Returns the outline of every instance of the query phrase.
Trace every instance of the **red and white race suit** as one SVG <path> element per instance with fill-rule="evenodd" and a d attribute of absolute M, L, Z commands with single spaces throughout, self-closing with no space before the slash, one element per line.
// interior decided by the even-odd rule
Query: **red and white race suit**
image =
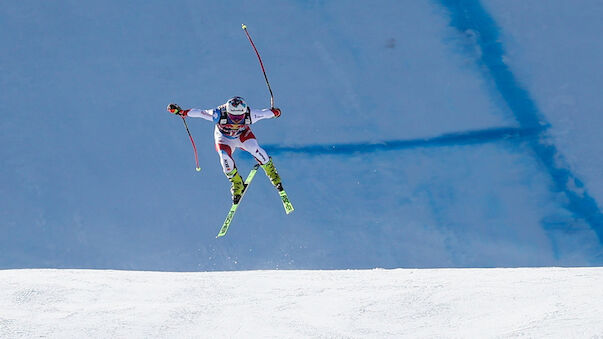
<path fill-rule="evenodd" d="M 244 120 L 238 123 L 233 122 L 228 115 L 223 114 L 223 105 L 217 108 L 205 110 L 199 109 L 192 109 L 188 112 L 188 116 L 202 118 L 206 120 L 213 121 L 216 125 L 214 132 L 215 147 L 219 155 L 222 167 L 225 174 L 233 171 L 236 167 L 235 162 L 232 155 L 238 147 L 250 153 L 262 165 L 267 163 L 270 159 L 265 150 L 259 146 L 255 136 L 251 130 L 250 125 L 261 120 L 275 117 L 274 113 L 269 109 L 264 109 L 260 110 L 254 109 L 250 109 L 248 114 Z"/>

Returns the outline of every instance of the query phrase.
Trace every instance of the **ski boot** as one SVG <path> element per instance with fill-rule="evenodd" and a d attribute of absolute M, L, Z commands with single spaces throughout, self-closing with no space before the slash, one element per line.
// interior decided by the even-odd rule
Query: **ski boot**
<path fill-rule="evenodd" d="M 269 162 L 261 166 L 264 170 L 271 182 L 278 191 L 283 191 L 283 187 L 281 181 L 281 179 L 273 163 L 272 158 L 270 158 Z"/>
<path fill-rule="evenodd" d="M 245 185 L 242 178 L 238 172 L 236 168 L 229 172 L 225 174 L 231 183 L 231 187 L 230 191 L 232 196 L 233 204 L 237 204 L 241 198 L 245 188 Z"/>

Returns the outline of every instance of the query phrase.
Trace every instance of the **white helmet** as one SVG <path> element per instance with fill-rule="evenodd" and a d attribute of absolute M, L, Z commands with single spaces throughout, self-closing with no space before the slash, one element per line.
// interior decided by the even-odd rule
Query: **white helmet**
<path fill-rule="evenodd" d="M 247 105 L 244 100 L 244 99 L 238 96 L 235 96 L 227 101 L 225 105 L 226 109 L 226 111 L 229 115 L 233 115 L 238 116 L 246 114 L 248 109 Z"/>

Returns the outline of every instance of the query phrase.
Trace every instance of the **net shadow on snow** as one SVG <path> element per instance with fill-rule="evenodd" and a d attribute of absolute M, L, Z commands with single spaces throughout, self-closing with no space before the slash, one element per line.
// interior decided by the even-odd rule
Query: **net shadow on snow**
<path fill-rule="evenodd" d="M 283 146 L 274 144 L 264 145 L 265 150 L 272 154 L 295 153 L 313 156 L 326 155 L 335 156 L 377 152 L 382 151 L 397 151 L 409 149 L 459 146 L 501 142 L 510 142 L 514 143 L 525 142 L 529 145 L 534 146 L 537 159 L 544 163 L 544 167 L 552 177 L 554 190 L 564 192 L 568 198 L 569 203 L 566 207 L 577 217 L 586 221 L 599 237 L 599 243 L 603 243 L 603 221 L 595 201 L 583 190 L 580 195 L 564 186 L 568 179 L 572 178 L 575 184 L 583 188 L 583 184 L 566 168 L 553 166 L 550 160 L 554 158 L 555 150 L 553 146 L 540 144 L 542 139 L 546 134 L 547 126 L 539 126 L 537 127 L 501 127 L 478 130 L 449 133 L 429 138 L 425 138 L 401 140 L 389 140 L 378 142 L 369 142 L 330 144 L 318 144 Z M 594 260 L 598 263 L 603 261 L 603 254 L 599 253 Z M 570 230 L 571 225 L 565 225 L 560 227 Z M 543 158 L 542 153 L 548 155 Z M 542 152 L 548 148 L 548 152 Z"/>
<path fill-rule="evenodd" d="M 370 153 L 378 151 L 394 151 L 417 148 L 437 147 L 480 144 L 492 142 L 507 141 L 516 141 L 537 135 L 541 132 L 542 128 L 524 128 L 502 127 L 489 129 L 459 132 L 444 134 L 436 137 L 415 139 L 399 140 L 391 140 L 374 143 L 369 142 L 338 144 L 317 144 L 294 146 L 266 145 L 264 147 L 270 154 L 289 153 L 300 153 L 312 155 L 330 155 L 364 153 Z"/>
<path fill-rule="evenodd" d="M 485 77 L 492 79 L 497 90 L 510 109 L 522 129 L 529 128 L 533 126 L 548 126 L 549 124 L 528 91 L 518 80 L 504 60 L 506 53 L 501 36 L 501 28 L 479 1 L 465 1 L 441 0 L 441 4 L 450 14 L 450 26 L 456 29 L 460 36 L 466 36 L 469 31 L 474 38 L 474 43 L 480 52 L 477 61 Z M 597 235 L 599 242 L 603 244 L 603 215 L 596 201 L 588 192 L 587 188 L 581 180 L 575 175 L 559 150 L 549 137 L 543 133 L 540 138 L 533 138 L 527 141 L 534 157 L 542 166 L 543 170 L 547 172 L 553 183 L 552 191 L 562 193 L 568 201 L 564 205 L 576 217 L 585 220 Z M 597 258 L 601 261 L 603 253 Z"/>

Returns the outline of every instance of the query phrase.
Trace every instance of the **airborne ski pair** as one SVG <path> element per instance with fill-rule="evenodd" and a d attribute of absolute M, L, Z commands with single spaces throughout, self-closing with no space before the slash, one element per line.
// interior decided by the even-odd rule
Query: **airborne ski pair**
<path fill-rule="evenodd" d="M 232 204 L 232 206 L 228 213 L 223 225 L 217 237 L 220 237 L 225 235 L 229 228 L 232 220 L 236 212 L 241 201 L 248 189 L 251 182 L 255 176 L 260 165 L 256 164 L 252 168 L 244 182 L 245 187 L 242 194 L 240 199 Z M 281 184 L 277 189 L 281 198 L 285 211 L 287 214 L 291 213 L 294 209 L 291 203 L 288 198 L 287 194 Z"/>
<path fill-rule="evenodd" d="M 258 145 L 254 135 L 248 127 L 256 121 L 268 118 L 277 118 L 281 116 L 281 109 L 274 107 L 274 98 L 261 57 L 247 30 L 246 24 L 241 25 L 258 58 L 270 95 L 271 108 L 262 110 L 250 109 L 241 97 L 234 97 L 230 99 L 223 105 L 211 110 L 189 109 L 184 110 L 177 105 L 172 103 L 168 105 L 168 111 L 181 116 L 192 145 L 195 156 L 196 170 L 200 171 L 199 161 L 195 144 L 185 119 L 188 116 L 199 117 L 216 123 L 214 136 L 216 144 L 216 149 L 219 153 L 224 172 L 232 184 L 231 191 L 233 195 L 233 203 L 230 209 L 217 237 L 221 237 L 225 235 L 242 199 L 261 164 L 272 183 L 278 191 L 286 213 L 291 213 L 294 209 L 288 198 L 287 194 L 282 186 L 281 180 L 268 154 Z M 237 169 L 231 154 L 237 148 L 241 148 L 254 155 L 259 164 L 253 167 L 244 182 Z"/>

